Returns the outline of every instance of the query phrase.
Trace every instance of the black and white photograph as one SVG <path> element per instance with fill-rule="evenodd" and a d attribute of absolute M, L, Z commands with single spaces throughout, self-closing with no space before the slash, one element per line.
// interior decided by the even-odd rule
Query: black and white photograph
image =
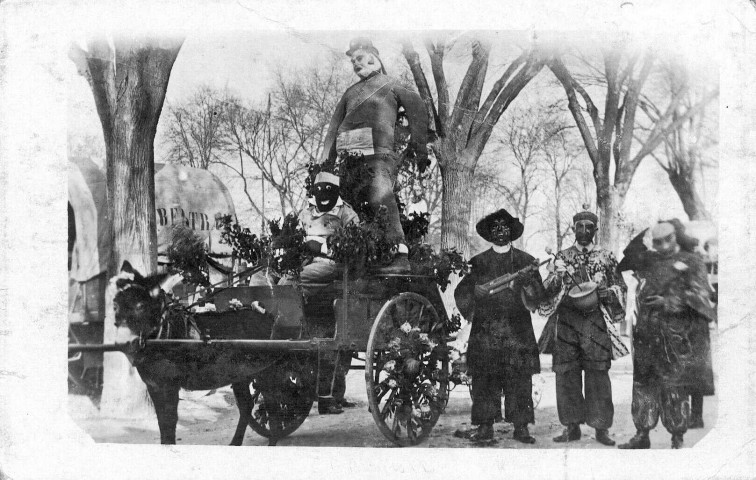
<path fill-rule="evenodd" d="M 753 478 L 753 435 L 752 208 L 755 97 L 749 92 L 756 26 L 756 6 L 748 2 L 614 2 L 596 9 L 578 0 L 559 6 L 473 4 L 363 5 L 358 2 L 238 2 L 113 5 L 7 2 L 0 53 L 0 145 L 4 249 L 0 274 L 0 478 L 284 478 L 461 475 L 592 478 Z"/>

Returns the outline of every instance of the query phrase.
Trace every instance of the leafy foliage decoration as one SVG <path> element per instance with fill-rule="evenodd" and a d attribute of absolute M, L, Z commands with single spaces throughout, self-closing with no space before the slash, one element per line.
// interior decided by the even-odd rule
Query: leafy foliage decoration
<path fill-rule="evenodd" d="M 306 259 L 311 257 L 305 245 L 305 238 L 306 234 L 295 214 L 290 214 L 282 219 L 268 221 L 269 235 L 258 235 L 232 221 L 231 216 L 225 217 L 221 220 L 222 224 L 221 242 L 230 245 L 235 256 L 247 262 L 248 266 L 265 266 L 273 270 L 276 274 L 298 276 Z"/>
<path fill-rule="evenodd" d="M 170 234 L 170 243 L 167 251 L 167 255 L 170 262 L 169 273 L 180 273 L 188 283 L 205 286 L 209 285 L 207 253 L 207 247 L 203 239 L 190 228 L 184 225 L 177 224 L 172 227 Z"/>

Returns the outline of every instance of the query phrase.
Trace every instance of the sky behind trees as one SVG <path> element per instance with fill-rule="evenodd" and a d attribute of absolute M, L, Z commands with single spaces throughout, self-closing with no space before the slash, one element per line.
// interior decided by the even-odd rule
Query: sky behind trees
<path fill-rule="evenodd" d="M 345 72 L 350 72 L 350 65 L 344 52 L 355 32 L 256 32 L 228 31 L 223 33 L 189 35 L 183 45 L 172 71 L 164 106 L 177 105 L 189 98 L 200 86 L 207 86 L 220 90 L 226 89 L 244 100 L 254 104 L 264 104 L 268 92 L 273 88 L 277 71 L 287 74 L 331 61 L 341 62 Z M 687 217 L 665 173 L 652 158 L 646 158 L 641 164 L 630 188 L 624 208 L 626 216 L 636 222 L 647 218 L 648 222 L 673 216 Z M 104 165 L 101 128 L 89 87 L 84 79 L 77 75 L 72 63 L 69 101 L 69 150 L 85 151 L 97 164 Z M 496 130 L 500 133 L 515 111 L 521 114 L 536 104 L 565 98 L 564 91 L 548 68 L 544 69 L 524 89 L 498 123 Z M 489 33 L 493 46 L 484 91 L 488 91 L 492 82 L 501 74 L 508 64 L 532 38 L 532 33 L 520 32 Z M 407 74 L 408 68 L 402 54 L 399 34 L 392 32 L 363 32 L 372 38 L 390 75 Z M 457 45 L 446 56 L 445 71 L 453 96 L 469 63 L 469 33 L 461 33 Z M 716 82 L 718 72 L 715 60 L 699 55 L 691 55 L 690 50 L 668 45 L 678 55 L 682 55 L 694 76 Z M 210 169 L 230 184 L 241 223 L 251 226 L 259 225 L 259 219 L 235 188 L 235 181 L 220 167 Z M 492 141 L 484 152 L 490 163 L 500 164 L 500 173 L 506 178 L 512 178 L 511 153 L 500 146 L 494 151 Z M 711 169 L 705 173 L 704 200 L 716 219 L 717 171 Z M 165 143 L 166 119 L 165 110 L 158 127 L 155 162 L 163 162 L 168 149 Z M 595 50 L 600 34 L 571 34 L 585 54 Z M 480 199 L 473 216 L 501 205 L 500 197 Z M 529 242 L 528 247 L 539 250 L 554 243 L 549 236 L 543 235 Z M 562 34 L 538 33 L 538 41 L 547 44 Z M 590 162 L 584 150 L 575 163 L 590 171 Z M 542 196 L 535 200 L 535 208 L 548 208 Z M 417 35 L 414 44 L 423 57 L 423 46 Z M 716 102 L 710 110 L 716 117 Z M 426 74 L 430 76 L 430 67 L 426 66 Z M 502 156 L 500 161 L 490 155 Z M 574 124 L 568 114 L 567 120 Z"/>

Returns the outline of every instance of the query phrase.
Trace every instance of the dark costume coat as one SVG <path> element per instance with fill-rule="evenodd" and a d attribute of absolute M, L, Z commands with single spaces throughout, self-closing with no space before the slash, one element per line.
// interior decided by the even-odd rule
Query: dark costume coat
<path fill-rule="evenodd" d="M 523 304 L 521 298 L 521 290 L 527 281 L 542 281 L 537 270 L 532 272 L 532 279 L 521 279 L 513 282 L 512 287 L 485 298 L 475 298 L 474 287 L 490 281 L 498 277 L 518 271 L 532 264 L 535 259 L 531 255 L 512 247 L 509 252 L 497 253 L 491 248 L 471 259 L 471 272 L 460 282 L 455 291 L 455 299 L 461 314 L 469 319 L 473 314 L 467 354 L 468 366 L 473 377 L 476 370 L 503 371 L 505 375 L 530 375 L 540 373 L 540 365 L 538 348 L 532 325 L 531 314 Z"/>
<path fill-rule="evenodd" d="M 360 129 L 369 129 L 371 134 L 367 140 L 375 154 L 389 154 L 394 152 L 395 142 L 395 127 L 397 119 L 397 112 L 400 106 L 405 109 L 411 131 L 411 143 L 418 153 L 426 153 L 428 119 L 425 105 L 419 94 L 402 86 L 398 80 L 381 73 L 375 73 L 348 88 L 335 108 L 324 143 L 323 161 L 335 161 L 337 154 L 337 136 L 342 133 Z"/>
<path fill-rule="evenodd" d="M 715 320 L 715 313 L 708 300 L 710 293 L 705 265 L 698 253 L 683 251 L 664 256 L 654 251 L 641 251 L 628 247 L 622 268 L 633 269 L 643 282 L 638 298 L 638 315 L 633 337 L 634 352 L 634 381 L 644 383 L 659 381 L 670 387 L 684 387 L 690 394 L 714 395 L 714 386 L 708 322 Z M 662 306 L 651 306 L 646 303 L 653 295 L 665 298 Z"/>

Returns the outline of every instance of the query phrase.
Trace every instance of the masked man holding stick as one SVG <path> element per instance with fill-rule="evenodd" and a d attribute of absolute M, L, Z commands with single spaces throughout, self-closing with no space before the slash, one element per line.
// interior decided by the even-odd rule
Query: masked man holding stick
<path fill-rule="evenodd" d="M 411 270 L 399 213 L 394 194 L 394 188 L 401 158 L 395 153 L 395 129 L 400 107 L 404 109 L 408 120 L 411 134 L 408 150 L 409 155 L 413 155 L 421 174 L 428 165 L 427 150 L 427 136 L 428 120 L 425 104 L 417 93 L 402 86 L 397 79 L 387 76 L 377 50 L 368 38 L 357 38 L 351 41 L 346 55 L 350 57 L 353 69 L 360 79 L 345 92 L 334 111 L 324 143 L 322 162 L 332 166 L 340 155 L 343 163 L 339 167 L 342 180 L 342 196 L 359 210 L 367 204 L 373 216 L 381 207 L 385 207 L 388 219 L 387 239 L 397 245 L 396 254 L 392 263 L 380 269 L 380 273 L 406 273 Z"/>
<path fill-rule="evenodd" d="M 536 439 L 529 434 L 528 423 L 534 423 L 532 392 L 532 375 L 540 372 L 540 360 L 530 312 L 526 305 L 535 306 L 543 299 L 543 290 L 536 260 L 528 254 L 511 246 L 511 242 L 522 235 L 524 227 L 520 221 L 502 209 L 483 218 L 475 227 L 479 235 L 493 244 L 492 248 L 472 258 L 470 274 L 463 279 L 455 290 L 455 300 L 461 314 L 472 322 L 468 352 L 468 371 L 472 376 L 472 403 L 471 423 L 479 428 L 468 437 L 474 441 L 494 441 L 493 422 L 501 413 L 501 393 L 505 394 L 505 420 L 514 424 L 514 439 L 531 445 Z"/>
<path fill-rule="evenodd" d="M 629 353 L 613 328 L 613 323 L 623 320 L 627 286 L 616 270 L 617 263 L 613 253 L 594 244 L 593 239 L 597 230 L 598 217 L 584 206 L 585 210 L 573 216 L 576 244 L 558 253 L 545 283 L 546 291 L 552 300 L 541 307 L 541 315 L 553 316 L 546 328 L 554 328 L 553 369 L 556 375 L 557 410 L 560 422 L 567 427 L 564 432 L 552 440 L 559 443 L 579 440 L 581 436 L 580 424 L 585 423 L 596 429 L 596 441 L 609 447 L 616 443 L 607 435 L 613 421 L 614 410 L 609 373 L 612 359 Z M 585 376 L 585 389 L 583 389 L 583 372 Z"/>

